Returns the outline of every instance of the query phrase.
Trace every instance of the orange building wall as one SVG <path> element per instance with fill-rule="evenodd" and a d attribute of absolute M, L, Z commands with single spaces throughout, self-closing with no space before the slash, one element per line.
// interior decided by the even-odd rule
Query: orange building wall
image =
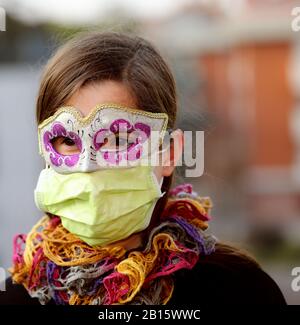
<path fill-rule="evenodd" d="M 212 53 L 201 56 L 199 60 L 204 76 L 206 86 L 204 90 L 209 108 L 222 122 L 220 128 L 232 123 L 232 115 L 239 114 L 236 118 L 239 125 L 240 136 L 245 137 L 245 144 L 249 148 L 247 160 L 249 165 L 265 167 L 272 166 L 288 166 L 292 163 L 294 151 L 289 128 L 289 118 L 294 99 L 290 90 L 287 75 L 289 61 L 290 47 L 288 43 L 258 44 L 251 44 L 231 49 L 223 53 Z M 229 68 L 234 59 L 239 65 L 234 77 L 235 88 L 230 84 L 233 80 L 229 76 Z M 234 103 L 238 103 L 238 108 L 234 108 Z"/>
<path fill-rule="evenodd" d="M 293 107 L 293 97 L 290 90 L 287 77 L 289 58 L 289 44 L 281 43 L 283 44 L 265 45 L 255 46 L 254 50 L 255 56 L 255 107 L 254 122 L 256 126 L 255 132 L 257 133 L 252 160 L 253 165 L 268 166 L 278 165 L 283 166 L 291 164 L 293 159 L 293 147 L 290 134 L 289 123 L 290 113 Z"/>

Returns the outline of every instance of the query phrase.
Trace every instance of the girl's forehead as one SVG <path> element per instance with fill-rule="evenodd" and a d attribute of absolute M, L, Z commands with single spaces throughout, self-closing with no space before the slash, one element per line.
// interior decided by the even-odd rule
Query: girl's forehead
<path fill-rule="evenodd" d="M 136 101 L 134 97 L 125 84 L 119 81 L 109 80 L 102 81 L 92 82 L 78 89 L 66 102 L 64 106 L 70 106 L 75 108 L 80 111 L 82 116 L 86 116 L 90 114 L 94 109 L 98 105 L 109 103 L 114 103 L 124 107 L 130 107 L 135 109 L 139 109 L 136 105 Z"/>

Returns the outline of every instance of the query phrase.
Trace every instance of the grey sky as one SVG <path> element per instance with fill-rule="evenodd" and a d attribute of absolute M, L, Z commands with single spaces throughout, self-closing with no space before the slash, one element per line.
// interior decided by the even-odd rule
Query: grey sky
<path fill-rule="evenodd" d="M 183 6 L 192 3 L 216 3 L 220 4 L 225 8 L 229 8 L 228 4 L 232 4 L 232 0 L 78 0 L 74 1 L 70 0 L 44 0 L 40 1 L 34 0 L 0 0 L 0 5 L 8 12 L 12 13 L 21 19 L 29 23 L 33 23 L 41 21 L 51 21 L 68 24 L 94 23 L 99 19 L 103 19 L 107 13 L 112 14 L 115 10 L 128 12 L 130 16 L 137 17 L 144 19 L 153 19 L 167 16 L 175 12 Z M 235 0 L 236 4 L 244 0 Z"/>

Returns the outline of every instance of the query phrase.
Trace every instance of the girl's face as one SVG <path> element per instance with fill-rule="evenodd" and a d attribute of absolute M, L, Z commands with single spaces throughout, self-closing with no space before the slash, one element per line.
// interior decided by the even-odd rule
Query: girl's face
<path fill-rule="evenodd" d="M 83 116 L 87 116 L 96 105 L 107 103 L 113 103 L 132 108 L 138 109 L 135 98 L 131 94 L 124 84 L 120 82 L 109 80 L 87 84 L 89 85 L 82 87 L 70 97 L 70 99 L 63 105 L 68 106 L 73 106 L 80 110 Z M 182 152 L 182 130 L 177 130 L 173 132 L 174 143 L 176 143 L 176 151 L 171 145 L 170 152 L 170 161 L 163 163 L 162 166 L 156 166 L 154 172 L 159 182 L 163 176 L 170 176 L 175 168 L 176 161 L 180 156 Z M 58 137 L 52 144 L 55 150 L 60 153 L 66 155 L 77 154 L 79 150 L 76 144 L 72 140 L 62 137 Z"/>

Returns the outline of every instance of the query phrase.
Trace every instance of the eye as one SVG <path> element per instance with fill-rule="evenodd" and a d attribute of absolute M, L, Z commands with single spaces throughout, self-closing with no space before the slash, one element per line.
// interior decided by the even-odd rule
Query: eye
<path fill-rule="evenodd" d="M 59 136 L 54 138 L 51 140 L 52 145 L 56 152 L 63 155 L 70 155 L 80 153 L 81 150 L 80 149 L 73 139 L 63 136 Z"/>
<path fill-rule="evenodd" d="M 119 149 L 119 147 L 123 147 L 127 145 L 127 138 L 124 138 L 123 136 L 123 138 L 119 136 L 116 136 L 116 145 Z"/>
<path fill-rule="evenodd" d="M 75 142 L 71 139 L 67 137 L 64 137 L 63 141 L 61 142 L 68 146 L 74 146 L 75 144 Z"/>
<path fill-rule="evenodd" d="M 101 150 L 105 150 L 118 151 L 125 150 L 133 143 L 134 143 L 133 139 L 129 135 L 129 133 L 125 132 L 127 133 L 119 133 L 111 134 L 105 138 L 104 144 L 101 149 Z"/>

